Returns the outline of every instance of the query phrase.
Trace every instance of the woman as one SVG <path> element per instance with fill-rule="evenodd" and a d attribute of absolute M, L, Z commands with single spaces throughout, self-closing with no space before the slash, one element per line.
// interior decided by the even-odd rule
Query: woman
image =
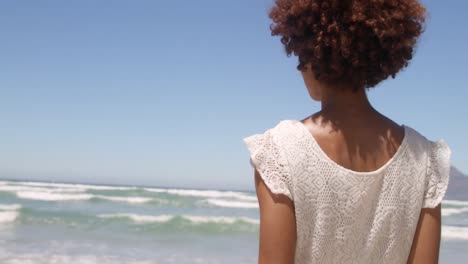
<path fill-rule="evenodd" d="M 358 0 L 350 1 L 300 0 L 277 0 L 269 15 L 274 22 L 271 26 L 272 34 L 281 36 L 287 55 L 295 54 L 298 58 L 298 65 L 311 98 L 321 102 L 321 110 L 302 120 L 283 120 L 267 131 L 244 138 L 250 153 L 250 161 L 254 169 L 255 185 L 260 208 L 259 264 L 363 263 L 438 263 L 441 226 L 441 202 L 447 188 L 450 166 L 450 148 L 443 140 L 431 141 L 409 126 L 399 125 L 373 108 L 366 95 L 366 91 L 406 67 L 411 59 L 417 39 L 422 32 L 426 9 L 416 0 Z"/>

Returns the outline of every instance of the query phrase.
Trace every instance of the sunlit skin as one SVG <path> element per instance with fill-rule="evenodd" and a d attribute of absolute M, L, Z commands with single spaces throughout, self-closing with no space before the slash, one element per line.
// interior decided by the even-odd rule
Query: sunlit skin
<path fill-rule="evenodd" d="M 321 110 L 302 120 L 322 149 L 332 160 L 346 168 L 356 171 L 365 172 L 377 170 L 392 158 L 404 138 L 404 131 L 402 127 L 373 108 L 368 100 L 365 89 L 361 88 L 355 93 L 348 89 L 341 89 L 337 86 L 327 85 L 316 80 L 309 67 L 301 73 L 310 96 L 313 100 L 321 102 Z M 260 208 L 259 258 L 258 264 L 293 264 L 297 239 L 294 204 L 287 196 L 280 194 L 273 194 L 264 183 L 256 169 L 254 173 L 256 191 Z M 438 262 L 441 232 L 441 204 L 432 209 L 422 208 L 407 264 L 434 264 Z"/>

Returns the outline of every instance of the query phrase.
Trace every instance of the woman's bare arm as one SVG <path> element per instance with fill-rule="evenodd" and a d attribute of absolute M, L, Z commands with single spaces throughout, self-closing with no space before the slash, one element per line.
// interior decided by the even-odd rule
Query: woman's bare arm
<path fill-rule="evenodd" d="M 434 208 L 423 208 L 421 211 L 410 254 L 408 260 L 408 264 L 438 264 L 441 234 L 441 204 L 440 204 Z"/>
<path fill-rule="evenodd" d="M 256 191 L 260 209 L 260 223 L 259 246 L 259 251 L 258 264 L 294 264 L 295 249 L 296 243 L 296 226 L 294 208 L 293 202 L 285 195 L 272 194 L 261 178 L 257 170 L 255 170 L 255 181 Z"/>

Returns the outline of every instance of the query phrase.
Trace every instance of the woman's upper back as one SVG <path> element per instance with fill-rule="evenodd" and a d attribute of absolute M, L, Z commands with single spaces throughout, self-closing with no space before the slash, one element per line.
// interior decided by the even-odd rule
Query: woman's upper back
<path fill-rule="evenodd" d="M 421 208 L 434 208 L 442 199 L 447 188 L 450 163 L 450 149 L 443 140 L 432 142 L 410 127 L 404 126 L 403 137 L 390 158 L 373 170 L 356 171 L 342 166 L 327 155 L 306 125 L 299 120 L 282 120 L 274 127 L 261 134 L 256 134 L 244 139 L 250 152 L 250 162 L 259 172 L 266 185 L 273 193 L 287 195 L 294 203 L 297 233 L 296 263 L 406 263 L 417 224 Z"/>
<path fill-rule="evenodd" d="M 373 171 L 378 169 L 390 160 L 394 155 L 403 141 L 404 135 L 404 127 L 397 124 L 391 120 L 377 112 L 373 112 L 364 118 L 360 112 L 359 119 L 347 116 L 341 117 L 342 121 L 339 121 L 335 118 L 329 118 L 326 113 L 321 111 L 301 121 L 309 132 L 313 140 L 317 142 L 319 149 L 330 159 L 341 166 L 356 171 Z"/>

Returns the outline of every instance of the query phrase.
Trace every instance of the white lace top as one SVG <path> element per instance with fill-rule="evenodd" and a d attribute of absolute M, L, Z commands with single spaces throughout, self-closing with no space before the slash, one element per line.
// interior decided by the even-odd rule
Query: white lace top
<path fill-rule="evenodd" d="M 409 126 L 405 126 L 405 136 L 396 153 L 385 165 L 372 172 L 359 172 L 344 168 L 329 158 L 323 151 L 305 125 L 297 120 L 282 120 L 274 127 L 261 134 L 252 135 L 243 139 L 250 153 L 250 164 L 257 169 L 266 185 L 273 193 L 287 195 L 294 203 L 296 220 L 297 238 L 295 256 L 295 264 L 360 263 L 377 263 L 406 264 L 410 251 L 421 208 L 433 208 L 441 202 L 447 188 L 449 177 L 451 151 L 444 140 L 430 141 Z"/>

